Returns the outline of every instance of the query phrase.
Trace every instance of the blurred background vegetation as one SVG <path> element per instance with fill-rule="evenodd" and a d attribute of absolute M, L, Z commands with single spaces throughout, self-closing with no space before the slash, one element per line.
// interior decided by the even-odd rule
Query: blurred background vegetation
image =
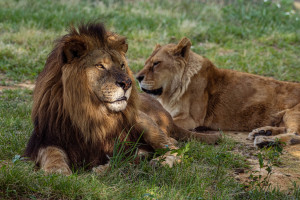
<path fill-rule="evenodd" d="M 162 43 L 177 42 L 181 37 L 185 36 L 191 39 L 193 44 L 193 50 L 209 58 L 219 67 L 234 69 L 254 73 L 271 76 L 281 80 L 287 80 L 300 81 L 299 70 L 300 56 L 300 17 L 291 0 L 274 1 L 268 0 L 247 1 L 237 0 L 220 1 L 170 0 L 135 1 L 125 0 L 88 1 L 70 0 L 43 0 L 39 1 L 31 0 L 1 0 L 0 5 L 0 72 L 6 78 L 17 81 L 34 80 L 43 67 L 47 56 L 53 46 L 53 40 L 66 32 L 67 27 L 71 24 L 77 25 L 81 22 L 96 21 L 104 22 L 108 29 L 128 37 L 129 51 L 128 55 L 129 63 L 134 71 L 138 71 L 142 67 L 145 60 L 150 54 L 156 43 Z"/>

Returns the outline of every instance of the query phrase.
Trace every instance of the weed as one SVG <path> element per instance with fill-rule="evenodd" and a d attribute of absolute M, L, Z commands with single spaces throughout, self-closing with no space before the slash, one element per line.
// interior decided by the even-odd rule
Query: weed
<path fill-rule="evenodd" d="M 270 178 L 273 173 L 273 166 L 278 166 L 278 165 L 280 161 L 280 156 L 282 153 L 283 147 L 282 149 L 282 144 L 277 140 L 270 146 L 261 149 L 257 156 L 259 163 L 259 169 L 261 170 L 257 171 L 251 172 L 250 177 L 249 175 L 251 189 L 252 188 L 256 188 L 260 191 L 264 191 L 265 192 L 269 191 L 271 187 Z M 266 170 L 267 172 L 266 176 L 264 178 L 261 172 L 262 170 Z"/>
<path fill-rule="evenodd" d="M 138 152 L 139 142 L 143 134 L 144 133 L 141 133 L 137 141 L 135 142 L 126 141 L 130 133 L 131 129 L 130 129 L 126 135 L 126 137 L 121 142 L 120 137 L 116 138 L 114 145 L 113 154 L 113 156 L 109 158 L 110 160 L 110 168 L 113 170 L 125 166 L 123 165 L 128 165 L 129 163 L 133 163 L 133 161 L 137 158 L 138 154 Z M 121 132 L 120 136 L 122 134 Z"/>

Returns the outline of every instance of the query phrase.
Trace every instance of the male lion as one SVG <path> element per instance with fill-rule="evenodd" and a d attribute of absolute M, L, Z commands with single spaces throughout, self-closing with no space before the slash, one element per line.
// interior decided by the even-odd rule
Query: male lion
<path fill-rule="evenodd" d="M 108 167 L 108 156 L 112 156 L 114 144 L 117 139 L 136 142 L 142 133 L 143 135 L 139 142 L 143 144 L 140 149 L 151 150 L 165 148 L 176 149 L 175 140 L 168 136 L 178 139 L 183 139 L 194 137 L 206 142 L 213 143 L 218 139 L 217 135 L 196 134 L 182 129 L 174 125 L 171 117 L 158 102 L 144 95 L 138 95 L 133 76 L 126 62 L 125 55 L 127 49 L 126 38 L 107 31 L 102 24 L 81 25 L 78 30 L 72 26 L 70 32 L 58 40 L 55 47 L 47 59 L 44 69 L 37 78 L 33 101 L 32 118 L 34 125 L 34 129 L 26 148 L 25 155 L 35 161 L 38 167 L 49 173 L 71 174 L 71 167 L 85 167 L 100 172 Z M 172 166 L 177 159 L 176 154 L 165 154 L 165 164 Z M 144 103 L 139 104 L 140 100 Z"/>
<path fill-rule="evenodd" d="M 194 129 L 197 127 L 207 127 L 213 130 L 244 131 L 252 131 L 249 135 L 248 139 L 255 139 L 254 144 L 260 147 L 274 142 L 276 138 L 288 144 L 296 144 L 300 143 L 300 106 L 300 83 L 296 83 L 280 81 L 265 77 L 226 69 L 218 69 L 208 59 L 196 54 L 190 50 L 191 44 L 190 39 L 184 38 L 177 44 L 168 44 L 163 46 L 157 45 L 151 56 L 146 60 L 144 68 L 137 75 L 137 79 L 143 91 L 156 96 L 166 110 L 170 112 L 175 124 L 186 129 Z"/>

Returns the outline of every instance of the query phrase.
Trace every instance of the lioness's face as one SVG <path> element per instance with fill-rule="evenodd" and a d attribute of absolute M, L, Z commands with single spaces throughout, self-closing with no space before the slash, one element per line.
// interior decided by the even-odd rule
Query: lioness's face
<path fill-rule="evenodd" d="M 161 47 L 159 47 L 153 52 L 158 51 L 149 57 L 145 63 L 144 68 L 138 73 L 136 77 L 139 83 L 142 90 L 147 93 L 158 96 L 162 94 L 167 87 L 169 82 L 171 82 L 172 76 L 173 70 L 174 72 L 175 62 L 176 62 L 169 53 L 168 50 L 172 45 L 168 45 Z"/>
<path fill-rule="evenodd" d="M 89 67 L 87 67 L 86 72 L 90 88 L 94 93 L 97 97 L 99 101 L 103 102 L 108 109 L 112 111 L 117 112 L 124 110 L 126 108 L 128 100 L 129 100 L 132 88 L 132 81 L 128 75 L 128 67 L 125 58 L 116 51 L 112 51 L 108 52 L 103 50 L 94 50 L 87 58 Z"/>
<path fill-rule="evenodd" d="M 146 60 L 144 68 L 138 73 L 136 77 L 139 82 L 141 89 L 145 92 L 154 95 L 158 96 L 166 94 L 167 92 L 172 95 L 176 88 L 181 87 L 182 78 L 185 71 L 185 67 L 188 61 L 191 44 L 190 39 L 184 38 L 177 44 L 169 44 L 162 46 L 156 45 L 155 49 L 150 57 Z"/>

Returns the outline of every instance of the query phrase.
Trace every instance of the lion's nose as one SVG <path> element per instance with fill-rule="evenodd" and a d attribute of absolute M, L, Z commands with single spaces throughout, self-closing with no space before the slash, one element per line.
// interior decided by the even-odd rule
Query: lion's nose
<path fill-rule="evenodd" d="M 125 90 L 123 91 L 127 91 L 131 86 L 132 82 L 130 79 L 125 79 L 127 80 L 120 80 L 116 81 L 116 85 L 117 85 L 122 88 Z"/>
<path fill-rule="evenodd" d="M 136 77 L 139 82 L 141 82 L 144 78 L 144 76 L 140 76 Z"/>

